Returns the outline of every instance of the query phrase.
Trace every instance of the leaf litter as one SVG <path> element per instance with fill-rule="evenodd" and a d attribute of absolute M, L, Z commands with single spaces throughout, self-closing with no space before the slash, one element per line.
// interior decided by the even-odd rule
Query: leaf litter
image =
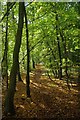
<path fill-rule="evenodd" d="M 63 118 L 64 120 L 70 118 L 79 118 L 80 112 L 80 99 L 79 95 L 80 90 L 78 85 L 78 88 L 77 85 L 75 90 L 75 88 L 71 86 L 71 89 L 69 90 L 65 81 L 53 78 L 50 80 L 48 76 L 45 73 L 46 70 L 45 69 L 42 65 L 37 65 L 35 70 L 30 73 L 30 84 L 31 94 L 31 98 L 27 98 L 26 95 L 26 74 L 23 73 L 22 76 L 23 82 L 17 82 L 16 89 L 16 91 L 14 101 L 16 113 L 16 118 L 26 118 L 24 119 L 31 118 L 37 118 L 43 120 L 41 119 L 46 119 L 57 118 L 61 119 Z M 6 91 L 4 87 L 6 85 L 3 85 L 2 96 L 3 97 L 2 102 L 3 113 L 3 117 L 5 117 L 4 112 L 4 103 Z"/>

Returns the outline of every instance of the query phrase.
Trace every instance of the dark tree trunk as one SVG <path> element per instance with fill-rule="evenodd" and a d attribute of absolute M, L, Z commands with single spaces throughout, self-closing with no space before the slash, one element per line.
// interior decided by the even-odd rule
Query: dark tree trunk
<path fill-rule="evenodd" d="M 34 24 L 33 24 L 35 12 L 34 14 L 34 7 L 33 5 L 32 12 L 32 29 L 33 27 L 32 32 L 32 40 L 33 42 L 34 34 Z M 35 63 L 34 56 L 34 52 L 32 55 L 32 66 L 35 70 Z"/>
<path fill-rule="evenodd" d="M 19 62 L 18 60 L 18 68 L 17 73 L 18 77 L 18 81 L 22 81 L 20 73 L 20 69 Z M 17 23 L 17 22 L 15 19 L 14 14 L 14 9 L 12 9 L 12 13 L 13 25 L 15 22 L 16 21 L 16 25 Z M 14 36 L 16 36 L 16 31 L 14 31 Z M 15 25 L 14 28 L 16 27 Z"/>
<path fill-rule="evenodd" d="M 14 45 L 13 59 L 13 64 L 11 69 L 10 78 L 10 82 L 8 90 L 6 95 L 5 102 L 5 112 L 6 114 L 10 113 L 11 114 L 15 114 L 14 103 L 14 98 L 16 83 L 16 77 L 18 66 L 19 52 L 21 43 L 22 31 L 24 20 L 23 22 L 24 18 L 23 20 L 24 16 L 24 10 L 23 12 L 24 4 L 23 2 L 19 2 L 19 17 L 18 28 L 16 36 L 15 47 Z"/>
<path fill-rule="evenodd" d="M 32 61 L 33 67 L 35 70 L 35 62 L 33 58 Z"/>
<path fill-rule="evenodd" d="M 25 18 L 26 32 L 26 37 L 27 51 L 27 72 L 26 81 L 26 85 L 27 91 L 26 89 L 27 97 L 31 97 L 30 92 L 30 78 L 29 74 L 30 68 L 29 61 L 30 63 L 30 55 L 29 46 L 29 42 L 28 37 L 29 39 L 28 28 L 28 24 L 26 10 L 24 5 L 24 10 Z"/>
<path fill-rule="evenodd" d="M 66 80 L 68 88 L 70 91 L 70 87 L 68 77 L 68 71 L 67 60 L 67 56 L 66 43 L 66 38 L 64 38 L 64 36 L 62 35 L 64 35 L 63 31 L 60 30 L 60 35 L 62 39 L 64 50 L 65 63 L 65 68 Z"/>
<path fill-rule="evenodd" d="M 66 43 L 66 37 L 65 39 L 63 35 L 65 34 L 62 32 L 60 32 L 60 36 L 61 36 L 64 49 L 64 53 L 65 61 L 65 72 L 67 79 L 68 77 L 68 71 L 67 60 L 67 56 Z"/>
<path fill-rule="evenodd" d="M 6 89 L 8 89 L 8 56 L 7 58 L 8 54 L 7 56 L 8 52 L 8 15 L 7 13 L 6 26 L 6 30 L 5 43 L 4 56 L 3 54 L 2 64 L 1 62 L 2 66 L 2 72 L 3 80 L 5 77 L 6 81 Z M 7 11 L 8 9 L 8 2 L 7 4 Z M 2 29 L 3 29 L 3 28 L 2 27 Z M 3 33 L 3 30 L 2 31 Z"/>
<path fill-rule="evenodd" d="M 5 72 L 4 65 L 4 61 L 5 57 L 4 59 L 5 56 L 4 54 L 1 62 L 1 71 L 2 79 L 4 79 L 5 75 L 4 70 Z M 2 26 L 2 46 L 4 45 L 3 32 L 3 23 Z M 4 53 L 5 55 L 5 50 L 4 49 Z M 3 51 L 3 47 L 2 48 Z"/>
<path fill-rule="evenodd" d="M 18 76 L 18 81 L 22 81 L 21 75 L 20 72 L 19 60 L 18 62 L 18 68 L 17 72 Z"/>
<path fill-rule="evenodd" d="M 25 62 L 24 55 L 24 51 L 23 54 L 23 61 L 22 59 L 24 68 L 25 70 Z"/>
<path fill-rule="evenodd" d="M 57 40 L 58 46 L 59 58 L 60 62 L 59 63 L 59 79 L 63 78 L 62 77 L 62 60 L 61 53 L 60 42 L 59 38 L 58 34 L 59 36 L 58 31 L 59 33 L 58 29 L 59 30 L 58 26 L 57 22 L 58 24 L 58 14 L 56 12 L 56 30 Z"/>
<path fill-rule="evenodd" d="M 6 60 L 5 58 L 6 62 L 6 89 L 8 89 L 8 56 L 7 58 L 8 50 L 8 15 L 7 15 L 6 28 L 6 38 L 5 51 L 5 56 Z M 7 2 L 7 11 L 9 6 Z"/>

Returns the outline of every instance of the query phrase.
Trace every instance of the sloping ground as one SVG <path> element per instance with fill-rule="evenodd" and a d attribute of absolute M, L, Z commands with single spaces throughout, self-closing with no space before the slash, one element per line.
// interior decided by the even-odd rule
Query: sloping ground
<path fill-rule="evenodd" d="M 70 90 L 69 91 L 66 82 L 64 81 L 52 78 L 52 80 L 49 79 L 48 76 L 45 75 L 45 71 L 46 72 L 43 66 L 39 65 L 38 65 L 34 71 L 30 73 L 30 78 L 31 84 L 30 82 L 31 94 L 31 98 L 26 98 L 26 84 L 25 79 L 26 75 L 24 74 L 22 74 L 23 82 L 17 82 L 16 92 L 15 97 L 14 104 L 15 102 L 16 116 L 15 115 L 14 119 L 19 118 L 23 119 L 24 118 L 28 119 L 29 118 L 40 118 L 41 120 L 45 119 L 52 119 L 56 118 L 57 119 L 66 120 L 68 118 L 74 118 L 79 119 L 80 111 L 80 104 L 79 91 L 77 86 L 75 85 L 77 84 L 73 84 L 73 88 L 72 85 Z M 4 93 L 5 93 L 3 89 L 3 103 L 4 101 Z M 4 111 L 4 104 L 3 106 L 3 113 Z M 4 114 L 3 116 L 5 117 Z"/>

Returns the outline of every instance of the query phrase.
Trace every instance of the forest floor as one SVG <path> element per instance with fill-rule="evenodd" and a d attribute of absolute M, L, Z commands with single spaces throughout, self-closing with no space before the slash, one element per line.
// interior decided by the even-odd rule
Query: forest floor
<path fill-rule="evenodd" d="M 14 101 L 16 113 L 16 115 L 11 118 L 10 116 L 10 120 L 15 120 L 18 118 L 22 120 L 23 119 L 31 119 L 31 118 L 35 120 L 38 119 L 42 120 L 45 119 L 45 120 L 48 119 L 48 120 L 53 119 L 66 120 L 69 118 L 73 120 L 73 119 L 80 120 L 79 115 L 80 117 L 80 97 L 79 93 L 80 88 L 78 87 L 76 83 L 72 83 L 72 85 L 70 85 L 70 90 L 68 89 L 66 81 L 53 78 L 49 79 L 50 78 L 46 75 L 46 71 L 45 68 L 41 65 L 37 65 L 35 70 L 30 73 L 30 78 L 31 98 L 27 98 L 26 95 L 26 76 L 23 72 L 22 76 L 23 82 L 17 82 L 17 84 L 15 96 Z M 5 118 L 4 111 L 4 97 L 6 92 L 5 91 L 5 86 L 3 86 L 3 95 L 2 93 L 3 101 L 3 118 L 8 120 L 6 116 Z"/>

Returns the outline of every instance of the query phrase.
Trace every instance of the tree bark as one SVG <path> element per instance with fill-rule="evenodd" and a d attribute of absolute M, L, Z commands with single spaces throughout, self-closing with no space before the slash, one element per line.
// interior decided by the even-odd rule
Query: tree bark
<path fill-rule="evenodd" d="M 6 35 L 5 35 L 5 49 L 4 49 L 4 55 L 3 55 L 3 58 L 1 64 L 2 65 L 2 77 L 3 77 L 3 79 L 5 78 L 6 79 L 6 89 L 8 89 L 8 57 L 7 57 L 8 56 L 8 14 L 7 14 L 7 18 L 6 18 Z M 7 3 L 7 11 L 9 6 L 10 6 L 8 5 L 9 3 Z M 3 29 L 3 26 L 2 26 L 2 29 Z M 3 30 L 2 31 L 3 32 Z M 2 39 L 3 39 L 3 38 Z M 2 41 L 3 41 L 3 40 Z"/>
<path fill-rule="evenodd" d="M 19 2 L 19 18 L 18 27 L 17 31 L 15 44 L 14 48 L 13 57 L 13 64 L 11 69 L 10 78 L 10 82 L 8 90 L 6 95 L 5 102 L 5 114 L 9 114 L 8 113 L 12 115 L 13 114 L 15 114 L 14 103 L 14 98 L 16 83 L 16 77 L 18 66 L 19 53 L 21 42 L 22 32 L 24 20 L 24 11 L 23 10 L 24 6 L 24 2 Z"/>
<path fill-rule="evenodd" d="M 19 60 L 18 62 L 18 68 L 17 73 L 18 77 L 18 81 L 22 81 L 21 74 L 20 73 L 20 69 Z"/>
<path fill-rule="evenodd" d="M 35 62 L 33 58 L 32 61 L 34 70 L 35 68 Z"/>
<path fill-rule="evenodd" d="M 62 77 L 62 60 L 61 53 L 60 42 L 59 38 L 58 34 L 59 36 L 58 31 L 59 30 L 58 27 L 57 23 L 58 21 L 58 14 L 56 12 L 56 30 L 57 40 L 58 46 L 59 58 L 60 62 L 59 63 L 59 79 L 63 78 Z"/>
<path fill-rule="evenodd" d="M 29 41 L 28 37 L 29 39 L 28 28 L 28 24 L 26 10 L 24 5 L 24 10 L 25 18 L 26 32 L 26 42 L 27 46 L 26 44 L 27 50 L 27 70 L 26 83 L 26 89 L 27 97 L 31 97 L 30 92 L 30 76 L 29 75 L 30 67 L 29 62 L 30 64 L 30 54 L 29 45 Z"/>
<path fill-rule="evenodd" d="M 5 50 L 5 54 L 6 66 L 6 89 L 8 89 L 8 15 L 7 15 L 6 28 L 6 39 Z M 9 6 L 7 2 L 7 11 Z"/>
<path fill-rule="evenodd" d="M 67 56 L 66 43 L 66 38 L 64 38 L 64 36 L 62 35 L 64 35 L 63 31 L 61 32 L 60 30 L 60 36 L 61 36 L 64 49 L 64 53 L 65 61 L 65 70 L 66 78 L 68 78 L 68 71 L 67 60 Z"/>

